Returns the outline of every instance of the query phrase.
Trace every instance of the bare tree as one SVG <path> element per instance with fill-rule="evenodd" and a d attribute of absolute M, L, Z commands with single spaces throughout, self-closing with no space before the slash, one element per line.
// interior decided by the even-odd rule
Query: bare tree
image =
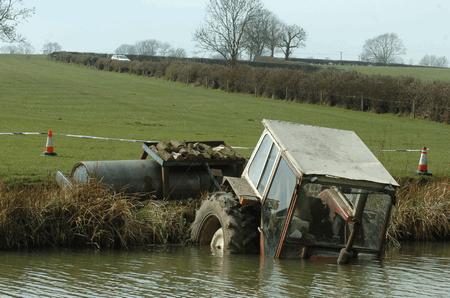
<path fill-rule="evenodd" d="M 149 39 L 147 40 L 139 41 L 134 44 L 136 45 L 124 44 L 120 45 L 115 51 L 116 54 L 135 55 L 145 55 L 154 56 L 159 55 L 163 56 L 180 57 L 185 57 L 186 53 L 184 49 L 180 48 L 174 49 L 169 43 L 163 42 L 153 39 Z"/>
<path fill-rule="evenodd" d="M 406 50 L 400 38 L 394 33 L 386 33 L 373 38 L 366 41 L 363 47 L 363 51 L 360 58 L 364 61 L 370 62 L 387 64 L 392 63 L 399 61 L 401 55 L 405 54 Z"/>
<path fill-rule="evenodd" d="M 56 42 L 46 42 L 43 47 L 43 54 L 47 54 L 46 55 L 50 54 L 54 52 L 61 51 L 62 49 L 61 45 Z"/>
<path fill-rule="evenodd" d="M 274 57 L 275 52 L 276 48 L 280 45 L 282 36 L 282 24 L 280 20 L 273 14 L 272 13 L 269 19 L 269 20 L 267 36 L 267 46 L 270 51 L 270 57 Z"/>
<path fill-rule="evenodd" d="M 28 41 L 24 40 L 18 43 L 5 46 L 1 47 L 0 49 L 0 53 L 13 54 L 32 54 L 34 51 L 34 47 Z"/>
<path fill-rule="evenodd" d="M 34 8 L 27 8 L 23 7 L 23 0 L 0 0 L 0 40 L 8 42 L 21 41 L 24 39 L 16 32 L 17 25 L 21 22 L 29 17 L 34 14 Z"/>
<path fill-rule="evenodd" d="M 7 45 L 0 47 L 0 53 L 5 54 L 17 54 L 19 53 L 19 49 L 16 45 L 10 44 L 11 45 Z"/>
<path fill-rule="evenodd" d="M 267 44 L 268 45 L 270 20 L 272 16 L 271 12 L 265 9 L 261 9 L 253 21 L 249 23 L 244 33 L 243 43 L 249 55 L 250 60 L 254 60 L 257 56 L 261 56 Z"/>
<path fill-rule="evenodd" d="M 138 54 L 137 53 L 136 48 L 134 45 L 126 44 L 121 44 L 114 52 L 117 54 L 134 55 Z"/>
<path fill-rule="evenodd" d="M 169 43 L 163 42 L 161 44 L 160 42 L 159 51 L 159 55 L 162 56 L 168 56 L 170 52 L 171 48 L 171 45 Z"/>
<path fill-rule="evenodd" d="M 280 49 L 281 49 L 285 56 L 285 60 L 288 60 L 292 54 L 294 49 L 301 47 L 305 45 L 304 43 L 306 39 L 306 33 L 303 28 L 297 25 L 283 25 L 281 31 L 281 41 L 279 45 Z"/>
<path fill-rule="evenodd" d="M 31 43 L 25 40 L 24 40 L 18 44 L 20 48 L 22 53 L 28 55 L 34 53 L 35 49 Z"/>
<path fill-rule="evenodd" d="M 161 43 L 158 41 L 154 39 L 150 39 L 148 40 L 138 41 L 135 45 L 137 55 L 144 55 L 153 56 L 157 55 L 158 51 L 160 48 Z"/>
<path fill-rule="evenodd" d="M 182 48 L 173 48 L 171 49 L 170 50 L 168 56 L 172 57 L 181 58 L 185 58 L 186 56 L 186 51 Z"/>
<path fill-rule="evenodd" d="M 194 39 L 202 49 L 217 53 L 234 64 L 244 49 L 243 44 L 243 39 L 244 33 L 248 26 L 257 16 L 262 7 L 260 0 L 210 0 L 207 9 L 207 15 L 205 24 L 194 33 Z"/>
<path fill-rule="evenodd" d="M 440 67 L 447 67 L 448 65 L 448 59 L 444 56 L 439 57 L 434 55 L 426 55 L 420 60 L 419 65 L 427 66 Z"/>

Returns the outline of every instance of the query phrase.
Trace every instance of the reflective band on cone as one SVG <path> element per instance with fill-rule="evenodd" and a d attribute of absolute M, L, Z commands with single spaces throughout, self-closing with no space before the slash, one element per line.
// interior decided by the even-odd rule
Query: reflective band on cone
<path fill-rule="evenodd" d="M 53 135 L 52 130 L 48 130 L 47 136 L 46 147 L 45 151 L 41 154 L 44 156 L 55 156 L 57 155 L 55 151 L 54 153 L 54 150 L 52 138 Z"/>
<path fill-rule="evenodd" d="M 421 153 L 417 170 L 417 174 L 424 175 L 432 175 L 431 172 L 428 171 L 428 167 L 427 162 L 428 164 L 427 157 L 427 153 L 428 149 L 427 147 L 423 147 L 421 151 Z"/>

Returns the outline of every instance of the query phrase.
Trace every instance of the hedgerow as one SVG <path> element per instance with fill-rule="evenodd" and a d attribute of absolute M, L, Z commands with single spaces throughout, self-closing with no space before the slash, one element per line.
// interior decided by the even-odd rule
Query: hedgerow
<path fill-rule="evenodd" d="M 405 115 L 446 123 L 450 122 L 449 112 L 450 82 L 425 82 L 409 77 L 395 77 L 379 75 L 367 75 L 352 71 L 346 71 L 329 68 L 319 68 L 307 65 L 295 66 L 291 64 L 253 63 L 245 62 L 231 67 L 221 60 L 207 59 L 154 57 L 142 56 L 130 57 L 132 62 L 115 61 L 110 59 L 106 54 L 55 52 L 49 56 L 53 60 L 90 66 L 102 70 L 154 77 L 233 92 L 239 92 L 278 99 L 343 107 L 348 109 Z"/>

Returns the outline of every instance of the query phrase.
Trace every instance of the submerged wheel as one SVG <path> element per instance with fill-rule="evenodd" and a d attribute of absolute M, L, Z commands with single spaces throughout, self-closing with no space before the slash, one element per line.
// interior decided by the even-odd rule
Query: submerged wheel
<path fill-rule="evenodd" d="M 191 238 L 194 243 L 201 245 L 210 245 L 213 250 L 223 251 L 223 253 L 258 253 L 259 249 L 259 235 L 258 231 L 259 219 L 259 207 L 253 206 L 241 206 L 236 197 L 232 193 L 218 192 L 210 195 L 208 199 L 204 201 L 196 213 L 195 219 L 191 227 Z"/>

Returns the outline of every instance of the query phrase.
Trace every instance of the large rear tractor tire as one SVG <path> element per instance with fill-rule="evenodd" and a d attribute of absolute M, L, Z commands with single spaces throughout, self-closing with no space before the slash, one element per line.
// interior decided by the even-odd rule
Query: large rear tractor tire
<path fill-rule="evenodd" d="M 195 219 L 191 227 L 191 239 L 195 244 L 204 245 L 210 245 L 213 251 L 219 251 L 225 254 L 250 253 L 259 253 L 259 235 L 258 231 L 260 210 L 259 206 L 241 206 L 238 200 L 233 194 L 224 192 L 218 192 L 212 194 L 204 201 L 196 213 Z"/>

